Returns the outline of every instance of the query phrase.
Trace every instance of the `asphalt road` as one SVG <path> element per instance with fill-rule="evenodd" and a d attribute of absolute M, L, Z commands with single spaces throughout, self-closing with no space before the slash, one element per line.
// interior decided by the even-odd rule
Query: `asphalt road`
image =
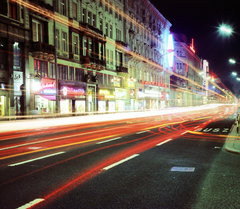
<path fill-rule="evenodd" d="M 74 209 L 101 208 L 105 209 L 112 208 L 204 208 L 240 208 L 238 183 L 240 156 L 228 153 L 223 148 L 225 140 L 236 118 L 235 114 L 230 110 L 223 113 L 223 108 L 215 111 L 187 114 L 181 114 L 173 116 L 169 115 L 164 118 L 160 117 L 154 117 L 141 119 L 98 124 L 98 126 L 64 127 L 64 129 L 55 128 L 44 130 L 12 133 L 1 137 L 10 139 L 1 141 L 0 154 L 0 202 L 1 208 L 28 208 L 32 205 L 36 208 L 69 208 Z"/>

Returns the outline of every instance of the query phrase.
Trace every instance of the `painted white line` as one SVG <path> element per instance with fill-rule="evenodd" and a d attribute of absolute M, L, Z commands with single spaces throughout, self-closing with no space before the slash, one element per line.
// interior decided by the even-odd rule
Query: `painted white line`
<path fill-rule="evenodd" d="M 7 165 L 9 166 L 15 166 L 27 163 L 38 160 L 46 158 L 53 156 L 54 156 L 65 153 L 63 150 L 62 152 L 60 152 L 48 155 L 36 158 L 29 160 L 16 163 L 12 164 Z"/>
<path fill-rule="evenodd" d="M 172 167 L 171 171 L 185 172 L 194 172 L 195 168 L 193 167 Z"/>
<path fill-rule="evenodd" d="M 104 143 L 115 140 L 120 139 L 122 137 L 118 137 L 111 139 L 99 142 L 98 142 L 95 144 L 100 144 Z"/>
<path fill-rule="evenodd" d="M 169 141 L 173 140 L 172 139 L 168 139 L 168 140 L 162 142 L 156 145 L 157 146 L 159 146 L 168 142 Z"/>
<path fill-rule="evenodd" d="M 148 132 L 148 130 L 144 131 L 138 132 L 135 134 L 139 134 L 143 133 Z"/>
<path fill-rule="evenodd" d="M 131 156 L 120 161 L 108 166 L 104 168 L 103 169 L 103 170 L 107 170 L 116 166 L 131 159 L 136 157 L 140 155 L 139 154 L 135 154 Z"/>
<path fill-rule="evenodd" d="M 22 206 L 17 208 L 18 209 L 27 209 L 32 207 L 32 206 L 41 202 L 45 200 L 41 198 L 38 198 Z"/>
<path fill-rule="evenodd" d="M 187 133 L 187 131 L 184 132 L 179 135 L 183 135 Z"/>

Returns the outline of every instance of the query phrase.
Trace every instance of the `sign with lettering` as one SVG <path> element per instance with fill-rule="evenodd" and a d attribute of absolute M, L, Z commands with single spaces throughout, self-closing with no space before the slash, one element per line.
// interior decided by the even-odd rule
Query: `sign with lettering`
<path fill-rule="evenodd" d="M 126 89 L 123 89 L 117 88 L 116 87 L 115 92 L 116 99 L 126 99 Z"/>
<path fill-rule="evenodd" d="M 61 85 L 61 95 L 66 98 L 85 98 L 85 89 L 83 87 L 75 86 L 67 86 L 63 85 L 62 87 Z"/>
<path fill-rule="evenodd" d="M 45 94 L 52 95 L 56 94 L 56 83 L 54 79 L 44 78 L 41 79 L 41 80 L 39 93 L 41 94 Z"/>

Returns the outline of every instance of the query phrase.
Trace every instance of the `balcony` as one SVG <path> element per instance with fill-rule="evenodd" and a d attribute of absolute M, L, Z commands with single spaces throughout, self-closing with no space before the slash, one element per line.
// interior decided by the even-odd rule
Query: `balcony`
<path fill-rule="evenodd" d="M 79 26 L 83 27 L 87 29 L 89 29 L 100 35 L 103 35 L 103 31 L 102 31 L 96 27 L 91 25 L 87 23 L 79 23 Z"/>
<path fill-rule="evenodd" d="M 31 42 L 30 49 L 31 53 L 32 51 L 32 56 L 36 58 L 48 61 L 53 61 L 53 60 L 55 56 L 55 46 L 47 44 L 48 43 L 38 42 Z"/>
<path fill-rule="evenodd" d="M 85 68 L 91 68 L 91 69 L 100 71 L 105 69 L 106 65 L 106 64 L 105 60 L 101 60 L 97 57 L 99 56 L 94 56 L 96 57 L 92 56 L 93 57 L 88 56 L 84 56 L 83 58 L 82 56 L 82 63 Z"/>
<path fill-rule="evenodd" d="M 117 75 L 119 76 L 126 77 L 128 76 L 128 68 L 121 66 L 116 66 Z"/>
<path fill-rule="evenodd" d="M 122 41 L 118 40 L 119 41 L 115 41 L 116 45 L 124 48 L 128 48 L 129 47 L 128 44 Z"/>
<path fill-rule="evenodd" d="M 53 12 L 53 6 L 52 6 L 49 4 L 45 3 L 45 1 L 43 0 L 28 0 L 31 2 L 35 4 L 35 5 L 39 5 L 40 7 L 44 8 Z"/>

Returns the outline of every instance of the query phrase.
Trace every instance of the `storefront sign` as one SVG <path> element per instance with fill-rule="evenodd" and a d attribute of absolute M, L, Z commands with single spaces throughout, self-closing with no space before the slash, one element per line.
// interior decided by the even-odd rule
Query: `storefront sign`
<path fill-rule="evenodd" d="M 130 89 L 130 96 L 134 96 L 135 94 L 135 90 L 134 89 Z"/>
<path fill-rule="evenodd" d="M 52 95 L 56 94 L 56 85 L 55 80 L 47 78 L 42 78 L 41 81 L 39 93 L 42 94 L 46 94 L 50 95 L 48 94 Z"/>
<path fill-rule="evenodd" d="M 104 89 L 100 89 L 99 91 L 99 95 L 100 99 L 114 99 L 115 97 L 114 92 L 112 92 L 112 95 L 110 91 L 111 90 Z"/>
<path fill-rule="evenodd" d="M 8 75 L 7 71 L 0 70 L 0 82 L 7 82 L 8 81 L 7 78 L 8 80 Z"/>
<path fill-rule="evenodd" d="M 160 95 L 158 91 L 152 90 L 145 90 L 145 92 L 146 96 L 153 97 L 154 97 L 158 98 Z"/>
<path fill-rule="evenodd" d="M 85 98 L 85 89 L 81 88 L 83 87 L 73 86 L 62 86 L 61 89 L 62 95 L 63 97 L 72 98 Z"/>
<path fill-rule="evenodd" d="M 117 88 L 116 87 L 115 92 L 116 99 L 126 99 L 126 89 L 121 89 Z"/>
<path fill-rule="evenodd" d="M 20 91 L 20 87 L 23 83 L 23 72 L 17 71 L 13 71 L 13 75 L 14 87 L 15 95 L 20 94 L 21 94 Z M 16 93 L 17 92 L 19 93 Z"/>

